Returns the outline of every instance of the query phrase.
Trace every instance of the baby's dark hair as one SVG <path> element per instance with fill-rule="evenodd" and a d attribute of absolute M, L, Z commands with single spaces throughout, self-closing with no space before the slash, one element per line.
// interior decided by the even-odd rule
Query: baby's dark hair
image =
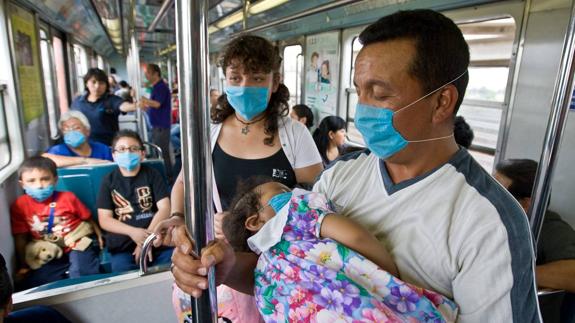
<path fill-rule="evenodd" d="M 18 176 L 21 181 L 22 177 L 22 174 L 26 172 L 31 171 L 34 169 L 39 169 L 44 170 L 49 172 L 56 178 L 58 177 L 57 172 L 57 165 L 51 159 L 44 157 L 40 156 L 31 157 L 24 160 L 18 170 Z"/>
<path fill-rule="evenodd" d="M 238 183 L 236 194 L 223 220 L 222 227 L 223 232 L 226 238 L 235 251 L 242 252 L 250 252 L 251 250 L 247 243 L 247 239 L 254 234 L 245 227 L 245 222 L 249 216 L 257 213 L 261 207 L 260 199 L 262 193 L 254 189 L 258 186 L 266 183 L 273 182 L 271 177 L 258 176 L 256 177 L 251 177 Z"/>

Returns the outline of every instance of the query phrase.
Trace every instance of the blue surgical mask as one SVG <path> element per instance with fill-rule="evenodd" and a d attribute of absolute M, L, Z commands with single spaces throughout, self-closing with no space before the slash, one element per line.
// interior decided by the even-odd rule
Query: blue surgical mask
<path fill-rule="evenodd" d="M 447 85 L 455 81 L 467 73 L 467 70 L 457 77 L 402 108 L 395 111 L 386 107 L 377 107 L 358 103 L 356 107 L 356 112 L 354 121 L 356 127 L 362 135 L 368 148 L 379 158 L 386 159 L 405 148 L 408 143 L 424 142 L 444 139 L 452 137 L 453 134 L 441 137 L 418 140 L 406 140 L 397 130 L 393 125 L 393 115 L 414 105 L 437 91 Z"/>
<path fill-rule="evenodd" d="M 47 199 L 54 194 L 54 189 L 55 189 L 54 185 L 48 185 L 47 187 L 43 188 L 36 188 L 24 186 L 24 190 L 26 194 L 30 196 L 35 200 L 39 202 L 41 202 Z"/>
<path fill-rule="evenodd" d="M 134 170 L 140 163 L 140 154 L 129 152 L 126 152 L 122 153 L 117 153 L 114 157 L 115 162 L 119 165 L 118 166 L 127 170 L 130 171 Z"/>
<path fill-rule="evenodd" d="M 76 148 L 83 144 L 85 142 L 86 138 L 84 134 L 82 132 L 73 130 L 75 131 L 69 131 L 64 134 L 64 140 L 65 144 L 70 146 L 74 148 Z"/>
<path fill-rule="evenodd" d="M 277 213 L 289 202 L 292 196 L 292 192 L 283 192 L 285 193 L 281 193 L 274 196 L 268 201 L 268 205 L 272 207 L 273 210 Z"/>
<path fill-rule="evenodd" d="M 269 87 L 254 87 L 232 86 L 226 86 L 225 89 L 227 100 L 234 109 L 241 117 L 247 121 L 249 121 L 266 110 L 268 103 Z"/>

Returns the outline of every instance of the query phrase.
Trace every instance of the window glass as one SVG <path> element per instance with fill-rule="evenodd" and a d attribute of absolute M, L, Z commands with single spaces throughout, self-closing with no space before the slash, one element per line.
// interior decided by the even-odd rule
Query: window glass
<path fill-rule="evenodd" d="M 99 55 L 97 55 L 97 67 L 100 69 L 105 70 L 105 66 L 103 58 Z"/>
<path fill-rule="evenodd" d="M 62 40 L 58 37 L 54 37 L 53 40 L 54 62 L 56 72 L 56 76 L 58 93 L 58 97 L 60 112 L 63 113 L 67 111 L 69 106 L 68 99 L 65 62 L 64 57 L 64 49 Z"/>
<path fill-rule="evenodd" d="M 46 31 L 40 28 L 40 46 L 44 85 L 45 89 L 49 123 L 50 134 L 51 138 L 57 138 L 58 133 L 57 120 L 55 91 L 52 75 L 53 75 L 52 70 L 50 47 Z"/>
<path fill-rule="evenodd" d="M 463 116 L 474 132 L 474 138 L 470 152 L 488 172 L 492 171 L 502 117 L 507 105 L 507 98 L 510 61 L 512 56 L 513 43 L 516 30 L 514 18 L 504 18 L 458 25 L 462 31 L 470 49 L 470 56 L 469 81 L 463 102 L 457 114 Z"/>
<path fill-rule="evenodd" d="M 283 83 L 288 87 L 290 94 L 289 106 L 291 107 L 300 102 L 301 92 L 301 78 L 299 75 L 301 70 L 300 68 L 302 60 L 302 45 L 292 45 L 284 47 L 283 60 Z"/>
<path fill-rule="evenodd" d="M 10 146 L 9 139 L 7 131 L 7 126 L 5 113 L 4 98 L 4 85 L 0 84 L 0 169 L 1 169 L 8 165 L 10 161 L 11 156 L 10 151 Z"/>
<path fill-rule="evenodd" d="M 469 67 L 469 83 L 466 91 L 465 98 L 467 100 L 477 100 L 497 102 L 504 102 L 505 97 L 505 93 L 509 71 L 509 67 Z"/>
<path fill-rule="evenodd" d="M 348 108 L 347 111 L 347 136 L 349 141 L 363 145 L 365 145 L 364 141 L 361 135 L 355 126 L 354 121 L 355 112 L 355 108 L 357 104 L 358 98 L 354 88 L 348 89 L 347 101 Z M 359 38 L 356 36 L 352 42 L 352 59 L 350 79 L 350 84 L 354 85 L 353 84 L 353 78 L 355 67 L 355 63 L 357 56 L 363 45 L 359 42 Z"/>
<path fill-rule="evenodd" d="M 74 58 L 76 74 L 77 94 L 81 94 L 84 90 L 84 86 L 83 77 L 87 73 L 88 67 L 87 57 L 85 49 L 81 45 L 73 44 L 74 52 Z"/>

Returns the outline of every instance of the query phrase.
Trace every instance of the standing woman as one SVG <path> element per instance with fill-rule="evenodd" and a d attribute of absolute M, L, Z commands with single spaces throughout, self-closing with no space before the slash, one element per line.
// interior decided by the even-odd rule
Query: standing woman
<path fill-rule="evenodd" d="M 313 137 L 322 159 L 324 167 L 325 167 L 339 157 L 343 152 L 346 134 L 345 125 L 345 121 L 341 118 L 337 116 L 328 116 L 321 121 L 317 129 L 313 132 Z"/>
<path fill-rule="evenodd" d="M 222 239 L 221 228 L 221 211 L 226 210 L 235 194 L 238 181 L 254 176 L 267 176 L 292 188 L 298 183 L 312 183 L 323 169 L 322 161 L 309 132 L 304 125 L 291 119 L 288 115 L 289 92 L 286 86 L 279 83 L 281 59 L 276 48 L 268 40 L 257 36 L 245 35 L 232 40 L 223 50 L 220 60 L 226 79 L 225 93 L 219 97 L 217 104 L 211 107 L 211 138 L 213 167 L 215 183 L 213 200 L 216 207 L 216 236 Z M 232 290 L 222 285 L 218 289 L 218 298 L 223 305 L 219 309 L 219 314 L 228 318 L 235 322 L 258 322 L 259 316 L 253 297 Z M 172 214 L 182 212 L 183 208 L 183 191 L 182 172 L 172 190 Z M 156 227 L 155 231 L 165 243 L 169 240 L 167 227 L 183 224 L 183 217 L 173 216 Z M 189 298 L 181 294 L 173 299 L 180 304 L 177 308 L 189 308 Z M 241 277 L 237 279 L 251 279 L 248 277 Z M 186 315 L 185 311 L 179 316 Z"/>
<path fill-rule="evenodd" d="M 108 77 L 105 72 L 97 68 L 90 68 L 84 77 L 85 93 L 75 98 L 70 109 L 82 112 L 89 120 L 91 131 L 91 139 L 103 143 L 109 147 L 115 134 L 119 129 L 119 125 L 118 118 L 120 114 L 136 110 L 137 107 L 135 103 L 131 103 L 109 92 L 110 87 Z"/>

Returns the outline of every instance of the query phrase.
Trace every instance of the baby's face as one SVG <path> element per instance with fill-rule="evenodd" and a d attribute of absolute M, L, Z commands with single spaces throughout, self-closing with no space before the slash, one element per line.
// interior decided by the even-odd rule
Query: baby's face
<path fill-rule="evenodd" d="M 260 221 L 265 223 L 275 216 L 275 212 L 272 207 L 268 204 L 270 199 L 274 196 L 281 193 L 291 191 L 288 187 L 280 183 L 276 182 L 270 182 L 257 186 L 256 188 L 257 191 L 261 192 L 260 203 L 261 206 L 258 214 Z"/>

